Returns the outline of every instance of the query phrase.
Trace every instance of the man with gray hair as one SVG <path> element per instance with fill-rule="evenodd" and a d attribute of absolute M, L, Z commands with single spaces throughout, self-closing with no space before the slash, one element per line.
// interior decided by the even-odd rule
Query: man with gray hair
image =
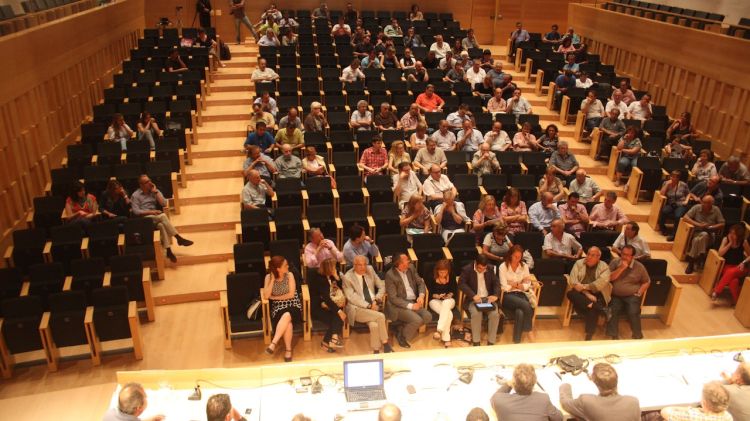
<path fill-rule="evenodd" d="M 239 411 L 232 406 L 230 398 L 228 394 L 216 394 L 209 398 L 206 405 L 206 409 L 207 421 L 246 421 L 246 419 L 240 415 Z"/>
<path fill-rule="evenodd" d="M 581 203 L 598 202 L 603 192 L 595 181 L 590 177 L 588 177 L 586 171 L 583 169 L 578 169 L 575 173 L 575 178 L 569 184 L 569 191 L 579 193 L 579 199 Z"/>
<path fill-rule="evenodd" d="M 474 127 L 474 122 L 470 119 L 462 121 L 462 129 L 457 134 L 457 139 L 456 150 L 461 150 L 472 154 L 479 149 L 479 145 L 483 143 L 484 139 L 481 132 Z"/>
<path fill-rule="evenodd" d="M 278 172 L 277 174 L 278 178 L 295 178 L 300 179 L 302 172 L 302 162 L 299 157 L 292 153 L 292 147 L 288 144 L 284 144 L 281 146 L 282 154 L 274 162 L 275 165 Z"/>
<path fill-rule="evenodd" d="M 552 154 L 549 161 L 549 165 L 553 167 L 559 175 L 561 179 L 565 181 L 568 185 L 575 177 L 576 172 L 579 168 L 579 164 L 574 155 L 569 153 L 569 147 L 568 142 L 563 140 L 559 142 L 558 147 Z"/>
<path fill-rule="evenodd" d="M 266 208 L 266 197 L 272 197 L 274 193 L 272 188 L 269 183 L 261 178 L 260 173 L 256 170 L 249 170 L 247 177 L 247 182 L 243 188 L 241 196 L 242 196 L 242 201 L 243 209 L 251 209 Z"/>
<path fill-rule="evenodd" d="M 138 417 L 147 409 L 147 397 L 145 391 L 141 385 L 137 383 L 126 383 L 121 389 L 118 395 L 118 404 L 117 408 L 111 408 L 104 416 L 102 421 L 161 421 L 165 419 L 165 415 L 156 415 L 142 420 Z"/>
<path fill-rule="evenodd" d="M 661 417 L 667 421 L 725 421 L 740 420 L 745 418 L 734 418 L 727 410 L 730 400 L 729 394 L 718 381 L 714 381 L 705 384 L 702 391 L 701 407 L 666 407 L 661 410 Z"/>
<path fill-rule="evenodd" d="M 486 174 L 491 174 L 501 169 L 496 154 L 491 151 L 490 143 L 484 141 L 479 147 L 478 151 L 474 153 L 471 163 L 472 167 L 472 173 L 478 176 L 480 185 L 482 180 L 482 176 Z"/>
<path fill-rule="evenodd" d="M 618 374 L 610 364 L 604 363 L 598 363 L 593 367 L 591 379 L 599 391 L 599 395 L 583 394 L 573 400 L 571 384 L 563 383 L 559 387 L 560 403 L 563 409 L 576 418 L 587 420 L 602 420 L 641 421 L 641 412 L 638 398 L 619 395 L 617 390 L 618 382 Z"/>
<path fill-rule="evenodd" d="M 571 288 L 567 295 L 578 314 L 585 318 L 585 340 L 591 340 L 595 332 L 600 313 L 606 314 L 606 310 L 611 297 L 610 271 L 608 265 L 601 260 L 601 250 L 595 246 L 591 246 L 588 251 L 585 258 L 576 261 L 570 273 L 569 281 Z"/>
<path fill-rule="evenodd" d="M 374 124 L 376 128 L 380 131 L 389 130 L 401 130 L 401 123 L 391 109 L 391 105 L 387 102 L 383 102 L 380 106 L 380 112 L 374 116 Z"/>
<path fill-rule="evenodd" d="M 515 367 L 512 379 L 506 379 L 504 383 L 492 397 L 491 402 L 497 418 L 506 421 L 562 421 L 562 414 L 551 402 L 549 397 L 546 393 L 534 391 L 537 379 L 534 367 L 529 364 L 522 363 Z M 516 391 L 512 395 L 511 390 Z"/>
<path fill-rule="evenodd" d="M 393 351 L 389 343 L 386 318 L 383 312 L 383 304 L 385 293 L 385 283 L 368 263 L 366 255 L 358 255 L 353 258 L 353 267 L 343 276 L 343 288 L 347 301 L 345 309 L 348 323 L 353 326 L 355 322 L 364 323 L 368 326 L 370 333 L 370 346 L 374 353 L 378 354 L 382 345 L 384 352 L 389 353 Z"/>
<path fill-rule="evenodd" d="M 714 198 L 710 195 L 706 195 L 701 199 L 701 203 L 694 206 L 684 215 L 683 220 L 695 227 L 695 231 L 691 239 L 686 256 L 688 263 L 685 273 L 692 274 L 697 265 L 701 270 L 706 257 L 707 252 L 711 248 L 715 241 L 716 235 L 720 234 L 724 227 L 725 221 L 720 209 L 714 205 Z"/>
<path fill-rule="evenodd" d="M 732 154 L 722 166 L 718 172 L 722 179 L 722 183 L 741 185 L 746 185 L 750 184 L 750 173 L 745 165 L 741 162 L 739 157 Z"/>
<path fill-rule="evenodd" d="M 370 130 L 372 127 L 372 113 L 368 109 L 368 103 L 364 100 L 360 100 L 357 104 L 357 109 L 352 113 L 350 121 L 350 127 L 354 130 Z"/>

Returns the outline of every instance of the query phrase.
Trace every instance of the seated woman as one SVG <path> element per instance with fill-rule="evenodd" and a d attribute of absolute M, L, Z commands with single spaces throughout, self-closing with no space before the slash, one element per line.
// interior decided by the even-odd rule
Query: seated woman
<path fill-rule="evenodd" d="M 403 208 L 400 219 L 400 226 L 404 227 L 409 238 L 411 239 L 411 236 L 416 235 L 433 232 L 434 228 L 432 222 L 432 215 L 429 209 L 425 206 L 423 197 L 418 194 L 414 194 Z"/>
<path fill-rule="evenodd" d="M 670 141 L 663 149 L 663 150 L 667 157 L 672 158 L 683 158 L 688 160 L 691 162 L 696 158 L 692 151 L 692 147 L 686 141 L 682 140 L 679 136 L 674 136 Z"/>
<path fill-rule="evenodd" d="M 507 227 L 508 233 L 512 235 L 526 230 L 528 225 L 528 215 L 525 202 L 521 200 L 521 195 L 518 189 L 512 187 L 509 188 L 504 197 L 500 209 L 502 221 Z"/>
<path fill-rule="evenodd" d="M 263 291 L 265 298 L 269 300 L 272 323 L 274 334 L 271 344 L 266 348 L 265 352 L 270 355 L 274 354 L 279 341 L 283 339 L 285 347 L 284 362 L 292 362 L 292 347 L 293 323 L 302 321 L 301 312 L 301 302 L 296 289 L 296 281 L 294 276 L 289 270 L 289 264 L 283 256 L 272 256 L 268 264 L 268 273 L 265 278 Z"/>
<path fill-rule="evenodd" d="M 568 53 L 576 53 L 580 50 L 573 45 L 572 38 L 566 37 L 558 47 L 557 50 L 558 53 L 561 53 L 567 56 Z"/>
<path fill-rule="evenodd" d="M 740 294 L 741 288 L 740 281 L 750 274 L 750 268 L 747 263 L 742 264 L 746 258 L 750 256 L 750 244 L 746 237 L 746 233 L 744 224 L 737 224 L 730 227 L 727 236 L 723 238 L 718 250 L 718 254 L 725 259 L 725 263 L 721 275 L 720 279 L 715 286 L 711 296 L 712 301 L 716 301 L 725 288 L 729 288 L 732 298 L 732 305 L 736 305 Z"/>
<path fill-rule="evenodd" d="M 422 148 L 426 147 L 426 142 L 429 137 L 427 133 L 427 126 L 425 122 L 419 122 L 416 127 L 415 132 L 411 136 L 409 140 L 412 150 L 416 151 Z"/>
<path fill-rule="evenodd" d="M 155 149 L 155 138 L 162 136 L 162 131 L 155 120 L 148 111 L 144 111 L 141 116 L 137 124 L 137 140 L 145 140 L 149 142 L 151 151 Z"/>
<path fill-rule="evenodd" d="M 123 114 L 116 113 L 113 116 L 112 122 L 108 129 L 106 137 L 109 141 L 118 142 L 120 143 L 122 151 L 127 151 L 127 146 L 126 142 L 133 136 L 133 131 L 124 120 Z"/>
<path fill-rule="evenodd" d="M 713 161 L 713 152 L 707 149 L 700 150 L 700 152 L 697 160 L 693 166 L 691 171 L 697 182 L 708 181 L 709 178 L 718 174 L 717 169 Z"/>
<path fill-rule="evenodd" d="M 532 127 L 529 122 L 525 122 L 522 126 L 521 131 L 517 132 L 514 136 L 512 142 L 512 149 L 515 151 L 524 151 L 528 152 L 538 150 L 540 149 L 540 146 L 536 139 L 535 135 L 531 133 Z"/>
<path fill-rule="evenodd" d="M 417 4 L 413 4 L 411 8 L 409 13 L 408 18 L 411 21 L 419 21 L 424 20 L 423 14 L 420 10 L 419 6 Z"/>
<path fill-rule="evenodd" d="M 65 209 L 65 214 L 64 218 L 67 223 L 74 223 L 79 224 L 85 227 L 91 224 L 98 215 L 98 204 L 95 196 L 91 194 L 87 194 L 83 184 L 79 181 L 75 181 L 72 186 L 71 191 L 66 200 Z"/>
<path fill-rule="evenodd" d="M 668 139 L 678 138 L 681 141 L 688 143 L 696 136 L 696 131 L 691 122 L 691 114 L 688 112 L 683 112 L 678 119 L 677 118 L 667 130 L 666 134 Z"/>
<path fill-rule="evenodd" d="M 486 234 L 482 243 L 482 254 L 487 257 L 492 264 L 497 268 L 499 268 L 500 264 L 504 261 L 505 257 L 510 249 L 513 245 L 507 234 L 507 228 L 504 224 L 500 223 L 496 225 L 491 233 Z"/>
<path fill-rule="evenodd" d="M 346 300 L 343 290 L 342 280 L 344 276 L 337 270 L 337 261 L 334 259 L 326 259 L 319 266 L 318 271 L 322 285 L 318 285 L 318 290 L 321 306 L 327 315 L 326 322 L 328 326 L 320 346 L 329 353 L 335 353 L 337 348 L 343 348 L 343 342 L 339 336 L 347 317 L 345 312 Z"/>
<path fill-rule="evenodd" d="M 130 200 L 124 188 L 118 180 L 110 180 L 107 185 L 106 189 L 102 194 L 101 214 L 105 220 L 115 220 L 122 224 L 130 215 Z"/>
<path fill-rule="evenodd" d="M 454 276 L 451 276 L 451 262 L 445 259 L 441 259 L 435 264 L 433 273 L 434 281 L 428 285 L 430 295 L 428 304 L 431 310 L 439 315 L 437 323 L 437 330 L 433 336 L 434 340 L 442 340 L 445 348 L 451 347 L 451 329 L 453 318 L 453 310 L 455 307 L 457 296 L 457 284 Z"/>
<path fill-rule="evenodd" d="M 298 35 L 294 32 L 296 31 L 295 27 L 289 26 L 284 32 L 281 38 L 281 46 L 296 46 L 298 42 Z"/>
<path fill-rule="evenodd" d="M 638 158 L 642 147 L 642 143 L 638 136 L 639 129 L 634 126 L 629 126 L 617 144 L 617 149 L 620 153 L 616 169 L 616 175 L 615 186 L 621 186 L 621 180 L 624 175 L 629 175 L 633 167 L 637 165 Z"/>
<path fill-rule="evenodd" d="M 530 342 L 535 341 L 535 335 L 532 329 L 532 324 L 536 300 L 531 289 L 531 278 L 528 265 L 524 264 L 523 257 L 524 249 L 519 245 L 514 245 L 506 255 L 504 263 L 500 265 L 500 275 L 501 287 L 503 291 L 502 308 L 507 309 L 514 312 L 514 320 L 513 339 L 514 343 L 520 343 L 525 331 Z"/>
<path fill-rule="evenodd" d="M 472 217 L 472 228 L 477 236 L 477 241 L 481 241 L 481 240 L 486 232 L 491 232 L 494 227 L 497 223 L 502 222 L 501 212 L 494 196 L 488 194 L 482 197 L 480 201 L 477 209 Z"/>
<path fill-rule="evenodd" d="M 395 140 L 391 145 L 390 150 L 388 154 L 388 170 L 390 175 L 394 175 L 399 173 L 398 167 L 400 163 L 404 162 L 411 163 L 411 158 L 409 154 L 405 151 L 405 147 L 404 142 L 400 140 Z"/>
<path fill-rule="evenodd" d="M 559 131 L 556 125 L 550 123 L 545 129 L 544 133 L 538 140 L 541 149 L 545 154 L 548 159 L 553 152 L 557 150 L 559 139 L 558 133 Z"/>
<path fill-rule="evenodd" d="M 544 176 L 540 179 L 539 188 L 540 197 L 544 192 L 549 192 L 553 194 L 553 201 L 557 202 L 565 198 L 564 186 L 561 180 L 556 175 L 555 167 L 549 166 L 546 171 Z"/>
<path fill-rule="evenodd" d="M 668 236 L 667 240 L 672 241 L 680 219 L 689 210 L 687 205 L 689 190 L 688 184 L 680 180 L 681 176 L 681 172 L 677 170 L 671 172 L 669 180 L 665 181 L 660 191 L 661 195 L 666 198 L 665 202 L 660 212 L 657 224 L 658 230 L 664 235 Z M 674 222 L 674 227 L 671 231 L 666 228 L 665 223 L 667 218 L 671 218 Z"/>

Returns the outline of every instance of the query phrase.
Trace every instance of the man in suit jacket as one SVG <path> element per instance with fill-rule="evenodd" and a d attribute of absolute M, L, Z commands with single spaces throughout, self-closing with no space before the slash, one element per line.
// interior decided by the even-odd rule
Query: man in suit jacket
<path fill-rule="evenodd" d="M 505 421 L 562 421 L 562 414 L 551 402 L 548 394 L 533 391 L 537 380 L 534 368 L 528 364 L 520 364 L 514 368 L 512 383 L 506 383 L 492 396 L 491 403 L 498 419 Z M 512 388 L 517 393 L 511 395 Z"/>
<path fill-rule="evenodd" d="M 599 390 L 599 395 L 583 394 L 576 399 L 572 399 L 572 387 L 566 383 L 561 384 L 559 391 L 561 407 L 575 417 L 587 421 L 607 420 L 612 421 L 641 421 L 641 412 L 638 399 L 631 396 L 622 396 L 617 393 L 617 386 L 618 378 L 617 373 L 611 365 L 604 363 L 598 363 L 593 368 L 591 379 Z"/>
<path fill-rule="evenodd" d="M 488 322 L 488 345 L 495 345 L 500 318 L 499 309 L 499 300 L 501 289 L 499 279 L 493 270 L 488 270 L 488 259 L 483 255 L 479 255 L 472 264 L 466 265 L 463 269 L 459 279 L 459 288 L 464 294 L 463 308 L 467 310 L 471 319 L 472 341 L 474 346 L 480 345 L 483 314 L 487 314 Z M 484 313 L 476 308 L 475 304 L 483 302 L 494 303 L 494 308 Z"/>
<path fill-rule="evenodd" d="M 354 265 L 343 277 L 343 288 L 347 301 L 345 309 L 348 321 L 351 327 L 355 322 L 366 323 L 370 331 L 370 343 L 375 354 L 380 352 L 381 343 L 386 354 L 393 351 L 388 342 L 388 334 L 385 316 L 381 311 L 385 293 L 385 284 L 368 264 L 367 257 L 360 255 L 355 257 L 353 261 Z"/>
<path fill-rule="evenodd" d="M 406 348 L 410 347 L 409 340 L 413 340 L 419 328 L 432 320 L 432 316 L 426 307 L 426 289 L 424 281 L 419 275 L 406 254 L 400 253 L 394 257 L 394 265 L 387 273 L 385 277 L 386 292 L 388 297 L 385 310 L 386 316 L 390 321 L 399 321 L 405 323 L 396 336 L 400 346 Z"/>

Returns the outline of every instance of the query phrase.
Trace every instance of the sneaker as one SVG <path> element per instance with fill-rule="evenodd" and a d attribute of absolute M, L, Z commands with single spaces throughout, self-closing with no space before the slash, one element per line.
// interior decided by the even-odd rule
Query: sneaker
<path fill-rule="evenodd" d="M 167 248 L 166 251 L 166 256 L 172 263 L 176 263 L 177 261 L 177 259 L 173 252 L 172 253 L 171 249 Z"/>
<path fill-rule="evenodd" d="M 387 343 L 383 345 L 384 354 L 385 353 L 390 353 L 394 352 L 390 344 Z"/>
<path fill-rule="evenodd" d="M 675 238 L 675 236 L 671 235 L 669 236 L 667 236 L 666 241 L 669 242 L 674 242 Z"/>

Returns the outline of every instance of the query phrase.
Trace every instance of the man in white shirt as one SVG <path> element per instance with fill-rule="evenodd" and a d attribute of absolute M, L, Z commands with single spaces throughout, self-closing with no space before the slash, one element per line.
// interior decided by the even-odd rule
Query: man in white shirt
<path fill-rule="evenodd" d="M 456 150 L 461 150 L 473 153 L 477 151 L 483 142 L 483 137 L 480 131 L 474 128 L 473 122 L 470 120 L 464 120 L 462 124 L 462 130 L 458 131 L 457 138 Z"/>
<path fill-rule="evenodd" d="M 602 192 L 599 186 L 591 177 L 587 177 L 587 174 L 585 170 L 579 168 L 575 174 L 575 179 L 570 182 L 569 191 L 577 193 L 579 195 L 581 203 L 598 202 Z"/>
<path fill-rule="evenodd" d="M 258 66 L 253 72 L 250 79 L 254 82 L 270 82 L 275 81 L 279 79 L 279 75 L 272 69 L 271 69 L 266 66 L 266 59 L 260 58 L 258 61 Z"/>
<path fill-rule="evenodd" d="M 634 258 L 638 260 L 650 259 L 650 248 L 647 242 L 642 239 L 639 235 L 639 226 L 636 221 L 631 221 L 627 223 L 626 222 L 624 231 L 619 235 L 610 248 L 613 256 L 620 256 L 623 247 L 627 245 L 632 246 L 635 250 Z"/>
<path fill-rule="evenodd" d="M 435 140 L 438 147 L 445 151 L 450 151 L 454 150 L 456 145 L 457 141 L 455 134 L 450 130 L 449 124 L 447 120 L 441 120 L 439 124 L 440 129 L 432 134 L 431 138 Z"/>
<path fill-rule="evenodd" d="M 587 92 L 587 97 L 581 102 L 581 110 L 584 114 L 585 120 L 585 125 L 583 134 L 583 138 L 588 138 L 591 132 L 594 128 L 599 126 L 604 115 L 605 110 L 600 100 L 596 96 L 596 91 L 592 90 Z"/>
<path fill-rule="evenodd" d="M 357 79 L 361 80 L 365 80 L 365 76 L 360 67 L 360 60 L 355 58 L 350 65 L 343 69 L 342 74 L 340 81 L 347 83 L 355 82 Z"/>
<path fill-rule="evenodd" d="M 649 94 L 644 94 L 640 100 L 632 102 L 628 108 L 628 115 L 630 119 L 645 120 L 651 119 L 652 115 L 652 110 L 650 102 L 651 98 Z"/>
<path fill-rule="evenodd" d="M 394 194 L 398 202 L 399 207 L 402 208 L 412 195 L 422 193 L 422 186 L 415 172 L 413 171 L 409 162 L 401 162 L 398 166 L 398 173 L 392 176 Z"/>
<path fill-rule="evenodd" d="M 593 82 L 588 76 L 587 72 L 581 72 L 579 77 L 576 80 L 576 87 L 578 88 L 582 88 L 586 89 L 590 88 L 593 84 Z"/>
<path fill-rule="evenodd" d="M 475 84 L 483 84 L 486 74 L 485 70 L 481 66 L 481 61 L 477 59 L 472 62 L 472 67 L 467 70 L 465 76 L 466 81 L 472 86 L 472 90 L 475 90 Z"/>
<path fill-rule="evenodd" d="M 447 52 L 451 50 L 450 46 L 447 43 L 443 42 L 443 37 L 439 34 L 434 36 L 434 42 L 430 47 L 430 51 L 434 51 L 436 58 L 441 59 L 445 57 Z"/>
<path fill-rule="evenodd" d="M 454 68 L 458 62 L 454 57 L 452 51 L 448 50 L 443 58 L 440 59 L 438 66 L 439 69 L 447 72 Z"/>
<path fill-rule="evenodd" d="M 625 119 L 627 115 L 628 111 L 628 106 L 622 99 L 622 93 L 617 89 L 613 94 L 612 99 L 608 101 L 605 107 L 605 111 L 608 115 L 611 110 L 615 108 L 619 110 L 619 119 Z"/>
<path fill-rule="evenodd" d="M 456 195 L 459 195 L 457 190 L 447 175 L 441 173 L 441 168 L 437 165 L 433 165 L 430 170 L 430 174 L 423 184 L 423 191 L 425 198 L 428 202 L 430 208 L 434 208 L 439 203 L 443 201 L 443 195 L 446 190 L 453 190 Z"/>
<path fill-rule="evenodd" d="M 451 128 L 455 129 L 459 129 L 463 127 L 463 123 L 468 120 L 470 121 L 474 118 L 467 104 L 460 104 L 457 111 L 449 114 L 446 118 L 446 120 Z"/>
<path fill-rule="evenodd" d="M 426 308 L 426 289 L 424 281 L 417 272 L 416 268 L 412 265 L 408 256 L 402 252 L 394 255 L 393 266 L 385 275 L 386 293 L 388 297 L 385 309 L 385 313 L 389 321 L 399 321 L 404 323 L 396 335 L 399 345 L 404 348 L 411 348 L 408 342 L 416 337 L 419 327 L 432 321 L 432 315 Z"/>
<path fill-rule="evenodd" d="M 564 231 L 565 225 L 561 219 L 556 219 L 551 222 L 550 233 L 545 235 L 544 241 L 542 249 L 545 257 L 564 259 L 568 261 L 574 261 L 579 259 L 583 253 L 583 249 L 580 243 L 576 240 L 575 236 Z"/>

